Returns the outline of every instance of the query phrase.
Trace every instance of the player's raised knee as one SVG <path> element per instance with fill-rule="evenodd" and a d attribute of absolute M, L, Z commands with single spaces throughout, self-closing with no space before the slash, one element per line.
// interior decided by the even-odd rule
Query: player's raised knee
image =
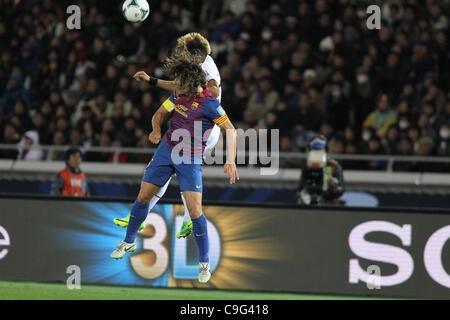
<path fill-rule="evenodd" d="M 160 187 L 157 186 L 150 183 L 146 183 L 144 181 L 141 185 L 141 186 L 137 199 L 139 202 L 145 204 L 149 203 L 153 196 L 158 191 Z"/>

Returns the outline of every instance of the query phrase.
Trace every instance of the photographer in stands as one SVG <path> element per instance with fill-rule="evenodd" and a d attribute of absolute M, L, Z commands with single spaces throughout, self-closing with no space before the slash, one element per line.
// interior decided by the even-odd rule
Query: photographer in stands
<path fill-rule="evenodd" d="M 307 205 L 339 205 L 339 197 L 344 193 L 344 183 L 342 167 L 336 160 L 328 159 L 327 152 L 327 142 L 325 136 L 316 136 L 309 141 L 306 165 L 303 169 L 297 191 L 297 203 Z"/>
<path fill-rule="evenodd" d="M 90 195 L 88 184 L 86 180 L 85 174 L 81 171 L 80 166 L 82 159 L 82 154 L 80 149 L 76 147 L 72 147 L 66 151 L 65 156 L 66 167 L 60 171 L 58 173 L 51 187 L 51 195 L 76 196 L 82 196 L 82 197 Z"/>

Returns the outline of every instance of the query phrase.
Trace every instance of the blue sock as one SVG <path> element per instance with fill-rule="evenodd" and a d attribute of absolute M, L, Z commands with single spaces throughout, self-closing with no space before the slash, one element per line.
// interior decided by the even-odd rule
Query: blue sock
<path fill-rule="evenodd" d="M 195 239 L 199 252 L 199 262 L 209 262 L 209 245 L 207 229 L 207 221 L 203 213 L 199 218 L 195 219 L 191 219 L 193 224 L 193 231 Z"/>
<path fill-rule="evenodd" d="M 131 211 L 129 222 L 127 229 L 126 236 L 124 241 L 128 243 L 132 243 L 135 241 L 139 228 L 142 223 L 146 219 L 148 212 L 149 204 L 143 204 L 136 200 L 133 205 Z"/>

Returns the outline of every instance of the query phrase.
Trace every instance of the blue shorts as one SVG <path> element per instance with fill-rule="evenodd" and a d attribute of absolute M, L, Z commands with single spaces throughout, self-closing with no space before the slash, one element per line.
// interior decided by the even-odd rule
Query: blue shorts
<path fill-rule="evenodd" d="M 158 186 L 164 186 L 172 175 L 175 173 L 177 177 L 181 191 L 187 191 L 202 192 L 202 173 L 201 164 L 197 164 L 193 163 L 189 164 L 174 164 L 171 158 L 171 151 L 169 147 L 162 142 L 158 147 L 152 159 L 146 167 L 142 181 L 151 183 Z"/>

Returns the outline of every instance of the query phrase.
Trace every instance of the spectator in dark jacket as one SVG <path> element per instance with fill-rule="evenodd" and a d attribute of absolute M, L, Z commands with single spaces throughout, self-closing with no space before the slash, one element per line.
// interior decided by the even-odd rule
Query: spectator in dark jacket
<path fill-rule="evenodd" d="M 14 113 L 14 107 L 17 101 L 22 100 L 27 103 L 29 99 L 29 94 L 28 90 L 24 88 L 23 83 L 23 76 L 18 72 L 12 72 L 8 82 L 6 88 L 2 94 L 0 102 L 0 110 L 6 119 L 10 119 Z"/>

